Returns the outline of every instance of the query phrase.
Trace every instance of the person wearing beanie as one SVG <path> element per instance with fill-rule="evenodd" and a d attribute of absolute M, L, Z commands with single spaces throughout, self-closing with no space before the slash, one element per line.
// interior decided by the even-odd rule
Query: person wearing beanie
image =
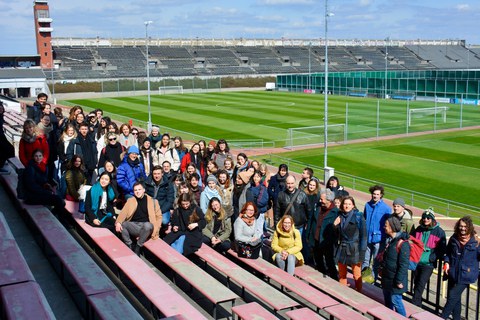
<path fill-rule="evenodd" d="M 408 209 L 407 210 L 405 202 L 403 198 L 396 198 L 393 202 L 393 211 L 392 215 L 396 217 L 397 217 L 401 224 L 401 231 L 406 233 L 409 234 L 415 230 L 415 228 L 412 216 L 412 212 Z"/>
<path fill-rule="evenodd" d="M 119 187 L 119 191 L 122 192 L 126 199 L 130 198 L 134 196 L 134 192 L 133 187 L 136 182 L 144 182 L 146 179 L 145 170 L 143 165 L 139 159 L 139 150 L 137 146 L 133 145 L 128 148 L 127 155 L 125 155 L 123 160 L 117 170 L 117 182 Z"/>
<path fill-rule="evenodd" d="M 410 245 L 408 241 L 404 241 L 408 235 L 401 231 L 401 223 L 395 216 L 391 216 L 386 221 L 384 227 L 385 233 L 387 237 L 387 242 L 385 250 L 383 253 L 382 269 L 382 274 L 381 278 L 385 305 L 389 308 L 406 317 L 406 312 L 402 298 L 403 293 L 407 291 L 408 275 L 408 270 L 410 254 Z M 400 245 L 398 241 L 402 241 Z"/>
<path fill-rule="evenodd" d="M 200 208 L 204 214 L 205 214 L 208 208 L 209 203 L 212 198 L 216 198 L 221 199 L 220 193 L 220 189 L 218 186 L 217 182 L 217 178 L 213 175 L 209 175 L 206 180 L 207 185 L 206 185 L 205 189 L 201 192 L 200 199 Z"/>
<path fill-rule="evenodd" d="M 438 260 L 442 258 L 445 252 L 446 244 L 446 236 L 444 231 L 436 220 L 433 208 L 429 208 L 424 211 L 417 227 L 411 235 L 422 241 L 424 245 L 424 251 L 422 255 L 415 271 L 414 289 L 413 292 L 412 303 L 420 307 L 422 306 L 422 295 L 426 285 L 430 278 Z"/>

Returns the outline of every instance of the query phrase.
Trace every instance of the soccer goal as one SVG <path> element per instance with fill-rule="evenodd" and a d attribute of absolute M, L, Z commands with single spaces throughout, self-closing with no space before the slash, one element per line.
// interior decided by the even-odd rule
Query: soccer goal
<path fill-rule="evenodd" d="M 421 108 L 417 108 L 409 109 L 408 112 L 408 127 L 412 126 L 413 119 L 424 118 L 431 116 L 437 117 L 435 116 L 440 115 L 443 122 L 444 123 L 446 123 L 447 119 L 447 112 L 449 108 L 450 107 L 444 106 L 436 106 L 438 107 Z"/>
<path fill-rule="evenodd" d="M 298 127 L 288 128 L 286 145 L 291 148 L 301 146 L 320 144 L 323 144 L 325 140 L 324 141 L 325 125 L 320 126 Z M 333 124 L 328 126 L 327 136 L 328 142 L 345 142 L 346 138 L 346 131 L 345 124 Z"/>
<path fill-rule="evenodd" d="M 348 96 L 359 97 L 367 97 L 368 95 L 368 91 L 367 89 L 357 88 L 347 88 L 347 94 Z"/>
<path fill-rule="evenodd" d="M 159 88 L 159 94 L 183 94 L 183 86 L 162 86 L 160 87 Z"/>

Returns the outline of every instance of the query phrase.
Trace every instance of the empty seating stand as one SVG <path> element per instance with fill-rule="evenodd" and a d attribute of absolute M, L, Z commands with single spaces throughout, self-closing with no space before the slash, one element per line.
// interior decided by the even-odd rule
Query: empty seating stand
<path fill-rule="evenodd" d="M 172 247 L 162 240 L 159 239 L 155 241 L 149 241 L 145 243 L 144 247 L 169 267 L 174 272 L 174 276 L 176 275 L 181 277 L 210 301 L 213 303 L 213 316 L 216 318 L 217 305 L 224 302 L 231 302 L 233 307 L 235 301 L 238 297 L 236 294 L 219 282 L 184 256 L 177 252 Z"/>
<path fill-rule="evenodd" d="M 222 274 L 226 275 L 227 283 L 228 285 L 232 280 L 240 287 L 242 288 L 242 297 L 244 297 L 245 290 L 248 290 L 249 292 L 268 305 L 276 312 L 280 310 L 297 308 L 299 304 L 279 291 L 242 268 L 221 254 L 204 244 L 195 254 L 204 261 L 206 266 L 209 265 Z"/>
<path fill-rule="evenodd" d="M 255 302 L 249 303 L 233 307 L 232 309 L 233 313 L 237 316 L 237 319 L 248 320 L 274 320 L 279 318 L 274 315 Z"/>
<path fill-rule="evenodd" d="M 115 265 L 142 293 L 151 303 L 152 314 L 156 315 L 156 311 L 153 306 L 165 317 L 172 317 L 177 315 L 181 315 L 188 319 L 206 319 L 203 315 L 183 297 L 178 293 L 146 264 L 143 260 L 136 255 L 117 237 L 107 229 L 103 228 L 94 228 L 85 223 L 78 213 L 74 213 L 75 220 L 79 228 L 90 237 L 95 244 Z"/>
<path fill-rule="evenodd" d="M 0 304 L 1 308 L 0 318 L 5 319 L 56 319 L 40 287 L 36 282 L 14 238 L 2 213 L 0 211 L 0 296 L 1 300 Z"/>

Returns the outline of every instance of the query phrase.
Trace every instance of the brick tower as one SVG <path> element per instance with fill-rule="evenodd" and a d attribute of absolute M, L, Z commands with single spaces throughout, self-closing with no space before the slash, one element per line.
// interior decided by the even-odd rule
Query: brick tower
<path fill-rule="evenodd" d="M 53 61 L 51 39 L 51 35 L 53 28 L 51 27 L 52 19 L 50 18 L 48 2 L 47 0 L 34 0 L 34 10 L 35 32 L 36 36 L 37 52 L 40 56 L 40 60 L 41 68 L 44 68 L 48 69 L 53 67 Z"/>

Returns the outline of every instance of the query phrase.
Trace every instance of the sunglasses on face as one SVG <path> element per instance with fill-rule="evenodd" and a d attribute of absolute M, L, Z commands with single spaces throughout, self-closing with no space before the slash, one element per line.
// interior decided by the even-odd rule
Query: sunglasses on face
<path fill-rule="evenodd" d="M 115 138 L 109 138 L 109 141 L 115 141 L 117 139 Z"/>
<path fill-rule="evenodd" d="M 138 135 L 138 132 L 132 132 L 133 135 Z"/>

